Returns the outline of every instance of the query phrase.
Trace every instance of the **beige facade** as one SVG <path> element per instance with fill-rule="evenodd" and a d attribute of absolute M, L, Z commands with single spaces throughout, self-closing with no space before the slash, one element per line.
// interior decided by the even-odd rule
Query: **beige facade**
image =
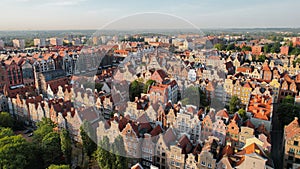
<path fill-rule="evenodd" d="M 185 156 L 186 155 L 182 154 L 182 149 L 176 145 L 171 145 L 170 147 L 170 151 L 168 157 L 169 155 L 167 162 L 168 160 L 168 168 L 171 169 L 179 169 L 184 168 L 185 160 Z"/>
<path fill-rule="evenodd" d="M 201 169 L 212 169 L 216 168 L 216 159 L 214 159 L 213 154 L 211 152 L 203 150 L 199 155 L 198 160 L 198 168 Z"/>
<path fill-rule="evenodd" d="M 254 129 L 247 127 L 241 127 L 241 132 L 239 134 L 239 146 L 242 147 L 246 144 L 246 140 L 249 138 L 255 137 L 254 136 Z"/>

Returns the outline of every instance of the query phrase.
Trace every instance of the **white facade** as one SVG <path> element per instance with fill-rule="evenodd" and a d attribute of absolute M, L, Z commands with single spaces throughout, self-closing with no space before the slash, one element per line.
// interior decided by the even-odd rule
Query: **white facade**
<path fill-rule="evenodd" d="M 196 77 L 197 75 L 195 69 L 190 69 L 188 73 L 188 80 L 193 82 L 196 81 Z"/>

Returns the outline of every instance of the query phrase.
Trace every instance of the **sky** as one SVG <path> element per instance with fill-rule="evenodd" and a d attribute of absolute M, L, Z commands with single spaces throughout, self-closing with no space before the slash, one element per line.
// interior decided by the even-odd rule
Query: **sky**
<path fill-rule="evenodd" d="M 148 27 L 160 29 L 167 28 L 192 28 L 196 27 L 203 28 L 258 28 L 281 27 L 300 27 L 300 14 L 297 9 L 300 5 L 300 0 L 263 0 L 265 1 L 255 0 L 248 1 L 242 0 L 113 0 L 50 0 L 0 0 L 0 30 L 66 30 L 89 29 L 118 28 L 123 29 L 137 27 Z"/>

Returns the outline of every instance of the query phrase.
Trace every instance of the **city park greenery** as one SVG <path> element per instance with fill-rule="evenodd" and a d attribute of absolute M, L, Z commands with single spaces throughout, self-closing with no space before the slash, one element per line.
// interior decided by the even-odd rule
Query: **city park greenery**
<path fill-rule="evenodd" d="M 0 112 L 0 168 L 15 169 L 15 168 L 34 169 L 40 169 L 44 168 L 53 169 L 69 169 L 71 163 L 73 142 L 67 129 L 58 130 L 57 125 L 52 122 L 50 118 L 43 118 L 41 122 L 37 122 L 37 128 L 33 133 L 32 139 L 27 139 L 21 135 L 16 135 L 13 130 L 14 120 L 8 112 Z M 89 157 L 89 161 L 92 159 L 98 163 L 101 168 L 114 168 L 119 169 L 126 168 L 127 164 L 127 158 L 122 156 L 125 154 L 124 142 L 121 136 L 117 137 L 114 143 L 110 144 L 107 137 L 100 141 L 100 147 L 97 148 L 97 144 L 94 142 L 95 134 L 90 124 L 85 120 L 80 128 L 80 133 L 82 141 L 83 152 Z"/>
<path fill-rule="evenodd" d="M 45 118 L 41 121 L 37 123 L 38 128 L 33 133 L 32 140 L 26 138 L 21 135 L 16 135 L 13 129 L 14 119 L 6 112 L 1 112 L 0 117 L 0 168 L 5 168 L 9 169 L 22 168 L 34 169 L 45 168 L 59 168 L 55 166 L 48 167 L 53 164 L 58 165 L 66 165 L 62 168 L 67 168 L 69 165 L 71 156 L 70 152 L 72 148 L 71 145 L 71 139 L 69 135 L 66 130 L 56 131 L 56 125 L 49 119 Z"/>

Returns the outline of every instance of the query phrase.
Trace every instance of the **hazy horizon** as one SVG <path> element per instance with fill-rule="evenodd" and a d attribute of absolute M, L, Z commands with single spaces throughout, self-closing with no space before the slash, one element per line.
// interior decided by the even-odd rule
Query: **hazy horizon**
<path fill-rule="evenodd" d="M 47 0 L 43 1 L 33 0 L 2 0 L 1 5 L 2 7 L 0 13 L 1 25 L 0 30 L 6 31 L 11 30 L 97 30 L 112 21 L 137 14 L 150 13 L 159 13 L 176 16 L 184 19 L 192 23 L 196 26 L 202 29 L 247 28 L 300 28 L 298 9 L 300 1 L 292 0 L 281 1 L 279 0 L 268 0 L 264 1 L 254 0 L 250 2 L 246 1 L 230 0 L 226 1 L 216 0 L 191 0 L 185 1 L 173 0 L 157 1 L 159 0 L 147 1 L 139 1 L 135 0 L 123 1 L 107 1 L 85 0 Z M 159 16 L 153 20 L 164 22 Z M 147 24 L 148 21 L 144 20 L 140 25 Z"/>

